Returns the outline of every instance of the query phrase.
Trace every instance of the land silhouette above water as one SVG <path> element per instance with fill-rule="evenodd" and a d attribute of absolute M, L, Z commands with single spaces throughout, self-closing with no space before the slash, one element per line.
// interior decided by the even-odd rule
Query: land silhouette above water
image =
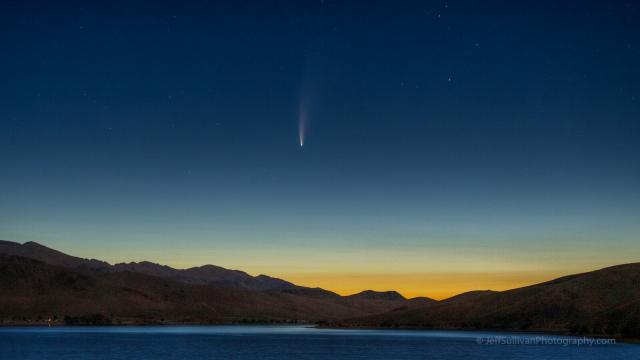
<path fill-rule="evenodd" d="M 20 243 L 0 240 L 0 321 L 2 325 L 108 325 L 131 324 L 219 324 L 242 323 L 314 323 L 324 326 L 347 327 L 456 329 L 481 329 L 543 331 L 640 339 L 640 263 L 619 265 L 581 274 L 570 275 L 535 285 L 504 291 L 471 291 L 438 301 L 424 297 L 408 299 L 395 291 L 380 292 L 368 290 L 354 295 L 342 296 L 325 289 L 300 286 L 284 280 L 263 275 L 253 276 L 241 271 L 208 265 L 186 269 L 178 269 L 145 261 L 111 265 L 104 261 L 74 257 L 34 242 Z"/>

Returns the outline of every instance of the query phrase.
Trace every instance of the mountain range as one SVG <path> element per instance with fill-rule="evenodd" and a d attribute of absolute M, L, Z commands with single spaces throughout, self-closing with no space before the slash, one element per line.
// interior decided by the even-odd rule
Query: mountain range
<path fill-rule="evenodd" d="M 350 327 L 457 329 L 487 329 L 541 331 L 636 338 L 640 338 L 640 263 L 620 265 L 580 274 L 566 276 L 547 282 L 505 291 L 472 291 L 439 301 L 427 298 L 406 299 L 396 291 L 379 292 L 369 290 L 344 297 L 324 289 L 299 286 L 288 281 L 263 275 L 252 276 L 244 272 L 211 265 L 180 269 L 145 261 L 110 265 L 104 261 L 74 257 L 34 242 L 20 243 L 0 240 L 0 324 L 196 324 L 290 322 L 318 323 L 324 326 Z"/>
<path fill-rule="evenodd" d="M 369 291 L 349 296 L 341 296 L 328 290 L 299 286 L 284 280 L 263 275 L 253 276 L 241 271 L 208 265 L 181 270 L 149 262 L 111 264 L 99 260 L 74 257 L 34 242 L 20 243 L 0 240 L 0 319 L 4 324 L 38 322 L 51 318 L 58 322 L 89 323 L 101 322 L 118 323 L 223 323 L 246 322 L 312 322 L 379 313 L 399 307 L 415 307 L 434 301 L 427 298 L 406 299 L 397 292 L 380 292 Z"/>

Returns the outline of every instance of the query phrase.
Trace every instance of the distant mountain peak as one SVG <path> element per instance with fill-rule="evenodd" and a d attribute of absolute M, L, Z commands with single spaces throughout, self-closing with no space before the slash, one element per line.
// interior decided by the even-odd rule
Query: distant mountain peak
<path fill-rule="evenodd" d="M 359 293 L 348 296 L 348 298 L 360 299 L 379 300 L 389 300 L 391 301 L 406 300 L 406 298 L 396 291 L 382 291 L 366 290 Z"/>
<path fill-rule="evenodd" d="M 92 259 L 88 259 L 72 256 L 50 248 L 36 242 L 30 241 L 21 244 L 16 242 L 6 241 L 0 241 L 0 253 L 17 256 L 21 256 L 41 261 L 48 264 L 73 268 L 103 270 L 110 268 L 110 264 L 103 261 Z"/>

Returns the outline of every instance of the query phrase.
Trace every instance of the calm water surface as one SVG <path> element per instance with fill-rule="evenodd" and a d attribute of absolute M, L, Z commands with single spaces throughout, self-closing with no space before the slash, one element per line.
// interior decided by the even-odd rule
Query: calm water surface
<path fill-rule="evenodd" d="M 65 327 L 45 328 L 11 327 L 0 328 L 0 360 L 25 359 L 235 359 L 471 359 L 582 359 L 640 359 L 640 345 L 625 344 L 588 346 L 539 344 L 535 345 L 489 345 L 477 343 L 500 336 L 509 337 L 518 336 L 523 343 L 539 335 L 508 333 L 444 331 L 376 330 L 347 330 L 319 329 L 303 326 L 166 326 L 162 327 Z M 546 335 L 544 339 L 568 339 Z"/>

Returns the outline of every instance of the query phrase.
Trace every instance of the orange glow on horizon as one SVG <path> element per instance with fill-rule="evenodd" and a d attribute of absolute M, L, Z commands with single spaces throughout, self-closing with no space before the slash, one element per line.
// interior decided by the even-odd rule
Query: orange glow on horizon
<path fill-rule="evenodd" d="M 492 290 L 501 291 L 525 286 L 550 280 L 568 274 L 559 272 L 531 271 L 525 272 L 479 273 L 426 273 L 404 274 L 342 274 L 336 273 L 320 274 L 282 274 L 281 277 L 301 286 L 318 287 L 333 291 L 341 295 L 350 295 L 365 290 L 385 291 L 394 290 L 409 298 L 423 296 L 438 300 L 444 299 L 465 292 L 475 290 Z"/>

